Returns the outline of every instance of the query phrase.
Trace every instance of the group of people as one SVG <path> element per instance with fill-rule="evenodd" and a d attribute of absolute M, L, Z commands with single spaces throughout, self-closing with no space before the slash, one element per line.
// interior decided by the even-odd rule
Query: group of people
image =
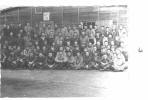
<path fill-rule="evenodd" d="M 20 24 L 16 25 L 10 24 L 12 25 L 3 25 L 0 33 L 1 49 L 1 62 L 2 68 L 21 69 L 78 69 L 76 70 L 83 69 L 94 69 L 98 70 L 119 71 L 124 71 L 127 67 L 128 56 L 126 48 L 127 44 L 125 40 L 127 40 L 127 33 L 126 29 L 122 26 L 116 27 L 109 27 L 93 25 L 85 25 L 81 24 L 77 25 L 71 25 L 59 27 L 55 24 L 54 26 L 49 24 L 40 24 L 42 25 L 37 24 L 33 27 L 28 23 L 24 26 Z"/>

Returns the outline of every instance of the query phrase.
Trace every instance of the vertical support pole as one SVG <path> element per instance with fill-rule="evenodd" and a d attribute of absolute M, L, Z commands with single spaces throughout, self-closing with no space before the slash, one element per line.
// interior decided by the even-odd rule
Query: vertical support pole
<path fill-rule="evenodd" d="M 119 11 L 121 10 L 117 10 L 117 26 L 119 26 L 119 16 L 120 18 Z"/>
<path fill-rule="evenodd" d="M 63 14 L 64 16 L 63 5 L 62 7 L 62 26 L 63 24 Z"/>
<path fill-rule="evenodd" d="M 33 23 L 32 19 L 33 20 L 32 10 L 32 6 L 31 8 L 31 26 Z"/>
<path fill-rule="evenodd" d="M 6 25 L 7 18 L 6 11 L 5 14 L 5 23 Z"/>
<path fill-rule="evenodd" d="M 80 22 L 80 20 L 79 17 L 80 19 L 79 14 L 79 6 L 78 8 L 78 25 Z"/>
<path fill-rule="evenodd" d="M 98 23 L 100 27 L 100 6 L 98 6 Z"/>
<path fill-rule="evenodd" d="M 20 22 L 20 13 L 19 12 L 20 12 L 18 7 L 18 22 L 19 24 Z"/>

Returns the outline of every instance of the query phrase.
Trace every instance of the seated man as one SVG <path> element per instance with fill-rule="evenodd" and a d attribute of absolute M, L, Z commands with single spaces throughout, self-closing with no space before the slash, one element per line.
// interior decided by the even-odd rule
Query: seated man
<path fill-rule="evenodd" d="M 67 66 L 65 66 L 67 61 L 67 57 L 65 52 L 63 48 L 64 47 L 60 47 L 60 49 L 57 53 L 55 59 L 56 65 L 56 69 L 63 69 L 65 67 Z"/>
<path fill-rule="evenodd" d="M 35 65 L 35 56 L 33 52 L 31 52 L 28 57 L 27 60 L 27 64 L 29 69 L 34 69 Z"/>
<path fill-rule="evenodd" d="M 74 67 L 74 64 L 75 60 L 73 54 L 71 52 L 67 52 L 67 69 L 70 69 Z"/>
<path fill-rule="evenodd" d="M 88 41 L 88 36 L 86 35 L 84 31 L 83 31 L 81 36 L 80 37 L 81 50 L 82 51 L 83 51 L 85 47 L 86 47 L 89 40 Z"/>
<path fill-rule="evenodd" d="M 50 68 L 50 69 L 54 67 L 55 61 L 55 60 L 54 56 L 52 52 L 49 52 L 47 58 L 46 59 L 48 68 Z"/>
<path fill-rule="evenodd" d="M 83 63 L 83 56 L 79 53 L 81 52 L 77 52 L 75 57 L 74 68 L 76 69 L 80 69 L 84 66 Z"/>
<path fill-rule="evenodd" d="M 85 53 L 83 57 L 84 63 L 84 69 L 91 69 L 93 66 L 92 61 L 93 61 L 92 57 L 93 59 L 92 55 L 89 55 L 91 54 L 87 51 L 85 51 Z"/>
<path fill-rule="evenodd" d="M 42 52 L 38 52 L 40 53 L 36 55 L 35 64 L 36 68 L 43 69 L 45 67 L 45 63 L 46 59 L 45 54 L 44 56 Z"/>
<path fill-rule="evenodd" d="M 97 53 L 94 53 L 94 68 L 96 69 L 100 69 L 101 56 Z"/>
<path fill-rule="evenodd" d="M 124 55 L 123 54 L 120 50 L 121 49 L 116 49 L 114 56 L 113 62 L 113 66 L 112 66 L 115 72 L 116 71 L 123 71 L 128 68 L 127 67 L 127 66 Z"/>
<path fill-rule="evenodd" d="M 0 69 L 2 66 L 2 68 L 6 68 L 6 60 L 7 58 L 5 53 L 2 49 L 0 57 L 0 64 L 1 62 L 0 67 L 1 65 Z"/>
<path fill-rule="evenodd" d="M 106 70 L 110 69 L 110 61 L 107 55 L 108 54 L 104 54 L 101 59 L 101 69 L 99 70 Z"/>

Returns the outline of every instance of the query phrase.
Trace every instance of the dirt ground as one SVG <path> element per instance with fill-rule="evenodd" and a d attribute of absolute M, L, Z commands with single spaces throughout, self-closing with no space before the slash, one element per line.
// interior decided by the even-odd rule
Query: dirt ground
<path fill-rule="evenodd" d="M 1 73 L 1 97 L 103 97 L 117 95 L 117 94 L 121 96 L 125 95 L 125 91 L 127 91 L 127 85 L 129 77 L 129 75 L 127 71 L 123 72 L 102 72 L 95 70 L 2 70 Z"/>

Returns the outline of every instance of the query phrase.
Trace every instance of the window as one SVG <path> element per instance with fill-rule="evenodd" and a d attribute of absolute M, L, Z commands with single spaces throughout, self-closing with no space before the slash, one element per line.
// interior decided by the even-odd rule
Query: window
<path fill-rule="evenodd" d="M 35 14 L 42 14 L 42 8 L 38 7 L 36 8 L 35 9 Z"/>

